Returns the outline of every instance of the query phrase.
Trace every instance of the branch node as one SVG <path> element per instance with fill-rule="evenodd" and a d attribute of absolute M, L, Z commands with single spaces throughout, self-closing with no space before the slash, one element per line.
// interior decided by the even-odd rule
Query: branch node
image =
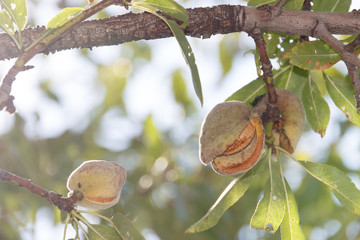
<path fill-rule="evenodd" d="M 276 6 L 275 4 L 273 8 L 274 12 L 275 17 L 276 16 L 280 15 L 281 11 L 281 9 L 285 3 L 287 1 L 285 0 L 279 0 L 276 4 Z"/>

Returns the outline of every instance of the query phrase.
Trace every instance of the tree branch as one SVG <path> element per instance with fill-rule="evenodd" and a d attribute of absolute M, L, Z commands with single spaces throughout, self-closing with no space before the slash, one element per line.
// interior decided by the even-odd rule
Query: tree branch
<path fill-rule="evenodd" d="M 278 16 L 280 13 L 283 6 L 286 2 L 288 0 L 279 0 L 274 6 L 275 16 Z"/>
<path fill-rule="evenodd" d="M 269 99 L 265 116 L 262 116 L 264 122 L 272 122 L 276 124 L 280 123 L 281 119 L 280 118 L 280 113 L 278 108 L 277 97 L 273 81 L 272 65 L 266 51 L 266 44 L 261 31 L 259 28 L 255 28 L 248 34 L 254 39 L 260 58 L 260 62 L 262 66 L 263 75 L 263 79 L 266 85 L 268 94 L 268 99 Z"/>
<path fill-rule="evenodd" d="M 256 28 L 262 31 L 270 31 L 288 35 L 298 35 L 319 37 L 326 40 L 330 45 L 342 55 L 349 68 L 350 76 L 356 76 L 349 64 L 353 64 L 360 68 L 360 60 L 351 52 L 345 51 L 345 46 L 334 38 L 332 34 L 354 35 L 360 33 L 360 15 L 357 10 L 349 13 L 319 12 L 288 10 L 273 6 L 254 8 L 250 7 L 226 5 L 205 8 L 188 9 L 189 19 L 189 25 L 184 31 L 188 36 L 204 38 L 208 38 L 216 34 L 224 34 L 243 31 L 249 33 Z M 8 35 L 0 33 L 0 60 L 8 59 L 20 56 L 14 65 L 5 77 L 0 90 L 0 109 L 4 108 L 11 113 L 15 111 L 13 104 L 14 97 L 10 95 L 11 87 L 17 73 L 29 68 L 24 65 L 33 56 L 32 52 L 46 54 L 73 48 L 90 48 L 98 46 L 114 45 L 132 41 L 164 38 L 173 36 L 170 30 L 161 19 L 151 14 L 146 13 L 136 14 L 130 13 L 124 15 L 103 19 L 83 22 L 70 29 L 66 29 L 61 37 L 57 36 L 45 43 L 39 41 L 33 49 L 22 54 Z M 31 29 L 24 29 L 23 34 L 24 43 L 23 50 L 28 47 L 47 30 L 43 27 L 38 27 Z M 356 90 L 355 95 L 360 112 L 360 84 L 357 77 L 352 79 Z M 109 0 L 98 3 L 105 5 L 114 3 L 118 0 Z M 53 31 L 58 32 L 64 29 L 65 25 Z M 280 0 L 277 6 L 281 6 L 286 1 Z"/>
<path fill-rule="evenodd" d="M 345 46 L 345 50 L 349 52 L 353 52 L 355 49 L 356 48 L 360 46 L 360 35 L 358 35 L 354 40 Z"/>
<path fill-rule="evenodd" d="M 354 35 L 360 33 L 360 18 L 359 14 L 352 12 L 348 13 L 299 11 L 282 9 L 279 15 L 272 18 L 268 11 L 264 9 L 230 5 L 222 5 L 213 7 L 188 9 L 189 18 L 189 25 L 185 30 L 186 35 L 194 37 L 204 38 L 208 38 L 216 34 L 225 34 L 244 31 L 248 32 L 255 27 L 259 28 L 263 31 L 271 31 L 289 35 L 300 35 L 311 36 L 314 28 L 317 22 L 322 22 L 326 23 L 328 30 L 331 34 L 335 34 Z M 57 40 L 42 52 L 46 54 L 68 49 L 79 48 L 90 48 L 100 46 L 118 45 L 127 42 L 172 37 L 172 33 L 164 22 L 151 14 L 145 13 L 136 14 L 131 13 L 99 20 L 86 21 L 71 30 L 62 37 Z M 14 58 L 18 56 L 19 52 L 16 46 L 8 35 L 4 34 L 0 34 L 0 60 Z M 23 31 L 24 42 L 25 48 L 33 42 L 45 31 L 45 27 L 28 28 Z"/>
<path fill-rule="evenodd" d="M 352 83 L 354 87 L 354 96 L 356 103 L 357 110 L 360 114 L 360 81 L 358 72 L 356 68 L 360 68 L 360 61 L 356 55 L 351 51 L 346 50 L 353 50 L 358 42 L 358 36 L 351 44 L 353 45 L 345 45 L 334 37 L 333 35 L 328 32 L 326 25 L 321 21 L 316 27 L 314 31 L 314 37 L 318 37 L 327 43 L 335 50 L 341 55 L 347 67 Z"/>
<path fill-rule="evenodd" d="M 302 10 L 305 11 L 310 11 L 311 9 L 311 1 L 313 0 L 305 0 L 303 3 L 303 5 Z M 300 39 L 300 43 L 301 42 L 309 41 L 309 36 L 307 36 L 301 35 L 299 41 Z"/>
<path fill-rule="evenodd" d="M 16 175 L 5 170 L 0 168 L 0 180 L 12 184 L 16 186 L 25 188 L 31 192 L 38 195 L 43 198 L 47 199 L 51 204 L 59 208 L 60 210 L 69 212 L 74 209 L 74 204 L 83 198 L 77 194 L 74 194 L 67 198 L 62 196 L 62 195 L 52 191 L 49 191 L 31 182 L 31 180 L 22 178 Z"/>

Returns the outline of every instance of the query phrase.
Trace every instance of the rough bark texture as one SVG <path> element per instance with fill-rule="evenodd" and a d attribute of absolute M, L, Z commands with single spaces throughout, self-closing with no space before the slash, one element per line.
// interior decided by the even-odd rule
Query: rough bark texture
<path fill-rule="evenodd" d="M 266 8 L 254 8 L 241 6 L 227 5 L 221 5 L 212 7 L 188 9 L 189 17 L 189 25 L 185 30 L 186 35 L 201 38 L 208 38 L 216 34 L 224 34 L 243 31 L 248 32 L 257 27 L 264 31 L 271 31 L 291 35 L 295 35 L 314 36 L 314 30 L 319 22 L 324 23 L 331 34 L 341 34 L 352 35 L 360 33 L 360 17 L 359 13 L 355 11 L 348 13 L 313 12 L 307 11 L 281 10 L 279 15 L 275 16 Z M 100 46 L 116 45 L 121 43 L 142 40 L 157 39 L 171 37 L 172 33 L 164 22 L 158 18 L 148 13 L 141 13 L 139 14 L 130 13 L 122 15 L 99 20 L 87 21 L 76 27 L 59 39 L 46 49 L 43 53 L 53 52 L 75 48 L 90 48 Z M 0 34 L 0 60 L 13 58 L 18 56 L 19 52 L 12 40 L 5 34 Z M 23 30 L 24 46 L 29 46 L 41 34 L 45 31 L 45 27 L 37 27 Z"/>

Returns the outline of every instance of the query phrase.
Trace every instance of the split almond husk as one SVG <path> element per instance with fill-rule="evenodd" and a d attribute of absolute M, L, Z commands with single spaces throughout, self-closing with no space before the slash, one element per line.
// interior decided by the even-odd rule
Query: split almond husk
<path fill-rule="evenodd" d="M 291 154 L 294 152 L 298 142 L 303 132 L 304 127 L 305 123 L 305 113 L 302 105 L 298 98 L 294 94 L 287 90 L 283 89 L 276 89 L 279 112 L 280 112 L 281 122 L 277 128 L 273 128 L 272 135 L 274 136 L 274 140 L 273 144 L 282 148 Z M 266 110 L 268 102 L 268 95 L 265 95 L 253 108 L 251 112 L 251 117 L 261 117 Z"/>
<path fill-rule="evenodd" d="M 261 155 L 262 150 L 264 146 L 264 134 L 262 124 L 260 118 L 250 118 L 250 111 L 246 104 L 236 101 L 231 101 L 218 104 L 211 110 L 205 118 L 202 125 L 199 139 L 200 147 L 199 151 L 200 159 L 204 165 L 210 164 L 217 173 L 224 175 L 231 175 L 247 171 L 257 163 Z"/>
<path fill-rule="evenodd" d="M 117 203 L 120 197 L 120 194 L 125 182 L 127 173 L 125 169 L 119 164 L 115 162 L 100 160 L 91 160 L 85 162 L 72 172 L 67 181 L 67 187 L 70 191 L 68 196 L 72 195 L 75 192 L 79 192 L 83 195 L 83 199 L 77 203 L 77 205 L 94 209 L 103 209 L 108 208 Z"/>

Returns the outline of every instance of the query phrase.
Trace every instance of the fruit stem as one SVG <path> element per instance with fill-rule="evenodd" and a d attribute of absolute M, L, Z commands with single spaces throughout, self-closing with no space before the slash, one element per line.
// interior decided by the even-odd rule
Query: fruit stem
<path fill-rule="evenodd" d="M 274 122 L 276 126 L 281 120 L 277 102 L 277 96 L 274 85 L 273 80 L 272 65 L 266 51 L 266 43 L 264 39 L 260 28 L 256 27 L 250 31 L 249 34 L 254 40 L 260 57 L 260 61 L 262 66 L 261 68 L 263 72 L 263 79 L 266 85 L 268 94 L 268 98 L 269 100 L 267 105 L 267 109 L 265 114 L 263 120 L 265 124 L 268 122 Z"/>

